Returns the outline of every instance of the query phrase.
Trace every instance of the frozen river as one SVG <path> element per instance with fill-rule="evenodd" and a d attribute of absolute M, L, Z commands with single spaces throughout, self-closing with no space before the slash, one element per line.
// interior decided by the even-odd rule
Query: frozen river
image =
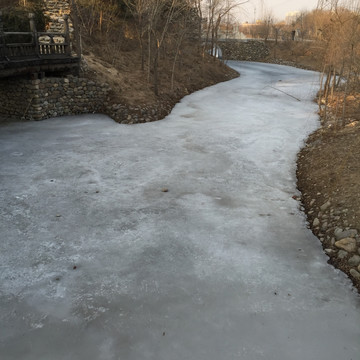
<path fill-rule="evenodd" d="M 116 124 L 109 118 L 98 115 L 80 116 L 0 126 L 0 360 L 9 360 L 328 360 L 360 360 L 360 298 L 352 289 L 350 281 L 328 264 L 319 242 L 306 227 L 305 219 L 292 197 L 296 193 L 295 162 L 297 153 L 307 135 L 318 126 L 316 103 L 312 103 L 319 81 L 317 73 L 276 65 L 235 62 L 231 65 L 241 73 L 240 78 L 205 89 L 183 99 L 164 121 L 130 126 Z"/>

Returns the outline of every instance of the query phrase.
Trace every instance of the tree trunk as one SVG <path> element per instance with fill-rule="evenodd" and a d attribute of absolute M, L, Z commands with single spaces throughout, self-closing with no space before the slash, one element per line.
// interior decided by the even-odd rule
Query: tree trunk
<path fill-rule="evenodd" d="M 158 75 L 158 65 L 159 49 L 160 48 L 156 47 L 154 58 L 153 67 L 153 75 L 154 93 L 157 97 L 158 95 L 159 82 Z"/>

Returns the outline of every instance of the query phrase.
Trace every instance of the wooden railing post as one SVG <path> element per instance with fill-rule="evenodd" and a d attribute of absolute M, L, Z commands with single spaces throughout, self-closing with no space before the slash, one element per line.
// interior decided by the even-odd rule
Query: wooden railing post
<path fill-rule="evenodd" d="M 33 44 L 35 47 L 35 52 L 38 57 L 40 56 L 39 42 L 37 32 L 35 21 L 35 16 L 33 13 L 29 13 L 30 30 L 32 33 L 33 40 Z"/>
<path fill-rule="evenodd" d="M 56 55 L 55 43 L 54 38 L 54 34 L 50 34 L 49 37 L 50 35 L 50 54 L 52 55 Z"/>
<path fill-rule="evenodd" d="M 0 46 L 4 47 L 3 48 L 2 53 L 0 57 L 5 57 L 6 59 L 6 46 L 5 41 L 4 30 L 2 18 L 2 12 L 0 9 Z"/>
<path fill-rule="evenodd" d="M 2 12 L 0 9 L 0 33 L 2 36 L 4 31 L 3 28 L 2 13 Z"/>
<path fill-rule="evenodd" d="M 69 56 L 71 55 L 70 38 L 69 21 L 69 17 L 68 15 L 64 15 L 63 17 L 64 21 L 64 25 L 65 41 L 65 51 L 67 56 Z"/>
<path fill-rule="evenodd" d="M 30 30 L 30 31 L 34 33 L 34 34 L 37 33 L 35 21 L 35 14 L 33 13 L 29 13 L 28 18 L 29 16 Z"/>

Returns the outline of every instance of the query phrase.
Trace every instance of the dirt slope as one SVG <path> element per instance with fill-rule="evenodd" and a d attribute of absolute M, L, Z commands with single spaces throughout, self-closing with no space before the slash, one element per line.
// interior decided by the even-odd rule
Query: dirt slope
<path fill-rule="evenodd" d="M 154 93 L 152 78 L 152 72 L 147 69 L 141 70 L 140 53 L 139 49 L 135 46 L 129 51 L 123 51 L 117 50 L 116 57 L 112 58 L 109 54 L 100 52 L 96 47 L 91 47 L 85 52 L 81 75 L 101 83 L 106 82 L 111 86 L 112 90 L 105 112 L 117 121 L 131 123 L 158 120 L 166 116 L 181 98 L 195 91 L 214 84 L 232 79 L 240 75 L 237 72 L 227 66 L 222 62 L 206 54 L 205 57 L 201 57 L 197 49 L 189 47 L 187 53 L 177 62 L 172 82 L 172 60 L 164 57 L 160 63 L 159 72 L 159 93 L 157 97 Z M 113 111 L 113 107 L 117 109 L 118 104 L 127 109 L 120 112 Z M 147 112 L 146 119 L 140 116 L 145 108 Z M 152 117 L 149 108 L 155 109 Z M 131 118 L 131 121 L 127 121 L 127 117 Z"/>

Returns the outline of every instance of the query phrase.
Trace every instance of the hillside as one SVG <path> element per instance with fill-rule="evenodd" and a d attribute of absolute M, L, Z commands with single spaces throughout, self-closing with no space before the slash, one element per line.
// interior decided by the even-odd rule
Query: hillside
<path fill-rule="evenodd" d="M 81 44 L 84 61 L 81 75 L 100 82 L 106 82 L 113 88 L 104 111 L 116 121 L 124 123 L 137 123 L 162 119 L 182 97 L 192 92 L 211 85 L 237 77 L 238 73 L 228 67 L 222 62 L 208 54 L 208 47 L 202 42 L 200 29 L 201 19 L 194 4 L 185 2 L 164 2 L 144 4 L 145 8 L 139 7 L 141 3 L 126 1 L 113 2 L 108 0 L 103 2 L 94 1 L 98 6 L 92 6 L 87 0 L 79 0 L 72 10 L 74 25 L 81 34 Z"/>
<path fill-rule="evenodd" d="M 239 74 L 220 61 L 207 54 L 201 58 L 196 48 L 188 47 L 186 56 L 181 59 L 181 63 L 177 68 L 173 83 L 171 83 L 172 70 L 170 61 L 163 60 L 160 65 L 159 78 L 159 95 L 154 94 L 152 83 L 148 81 L 146 72 L 141 69 L 141 56 L 140 51 L 135 45 L 129 50 L 117 49 L 116 58 L 110 59 L 108 54 L 101 52 L 101 48 L 96 45 L 86 45 L 84 51 L 84 58 L 81 76 L 89 78 L 97 82 L 105 82 L 109 84 L 112 90 L 105 111 L 109 115 L 119 122 L 128 123 L 138 123 L 157 120 L 166 116 L 177 102 L 186 95 L 205 87 L 237 77 Z M 146 116 L 141 115 L 145 108 L 153 111 L 146 111 Z M 121 105 L 122 114 L 118 113 Z"/>

